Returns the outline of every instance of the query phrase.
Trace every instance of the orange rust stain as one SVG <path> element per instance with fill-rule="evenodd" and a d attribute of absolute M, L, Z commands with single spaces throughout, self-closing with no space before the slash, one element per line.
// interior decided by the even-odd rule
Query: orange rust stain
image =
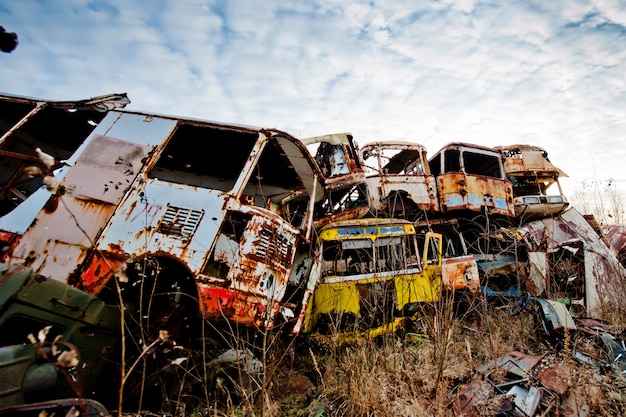
<path fill-rule="evenodd" d="M 242 325 L 251 327 L 263 326 L 266 307 L 260 303 L 252 301 L 242 292 L 227 288 L 215 287 L 212 286 L 208 287 L 205 286 L 200 288 L 201 304 L 205 317 L 212 319 L 221 320 L 226 319 Z"/>
<path fill-rule="evenodd" d="M 461 257 L 445 259 L 443 267 L 443 288 L 445 291 L 462 290 L 468 290 L 471 292 L 475 292 L 479 290 L 479 282 L 477 274 L 473 274 L 471 266 L 466 259 Z"/>
<path fill-rule="evenodd" d="M 112 259 L 105 260 L 101 258 L 94 258 L 88 267 L 81 275 L 79 286 L 81 288 L 87 292 L 93 294 L 98 294 L 108 281 L 114 274 L 114 270 L 118 268 L 122 261 L 110 260 Z"/>

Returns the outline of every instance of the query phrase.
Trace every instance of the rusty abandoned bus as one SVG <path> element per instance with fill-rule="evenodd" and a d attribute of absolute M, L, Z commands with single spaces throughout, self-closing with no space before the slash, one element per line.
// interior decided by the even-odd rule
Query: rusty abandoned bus
<path fill-rule="evenodd" d="M 362 219 L 337 222 L 322 229 L 319 233 L 317 248 L 318 255 L 312 272 L 317 282 L 312 301 L 308 305 L 304 333 L 313 332 L 341 343 L 349 343 L 359 338 L 370 338 L 397 330 L 407 319 L 415 314 L 419 303 L 436 302 L 441 295 L 441 272 L 442 236 L 435 233 L 427 233 L 424 244 L 419 244 L 414 226 L 409 221 L 392 219 Z"/>
<path fill-rule="evenodd" d="M 97 124 L 72 155 L 55 154 L 55 148 L 40 144 L 41 148 L 57 159 L 66 157 L 67 171 L 49 196 L 44 208 L 36 213 L 13 250 L 12 260 L 30 267 L 38 274 L 68 283 L 107 301 L 116 302 L 115 277 L 125 297 L 146 297 L 148 287 L 137 290 L 139 281 L 152 280 L 150 288 L 161 295 L 150 297 L 151 302 L 138 304 L 153 310 L 138 312 L 137 317 L 152 317 L 152 327 L 159 321 L 173 334 L 179 333 L 186 314 L 175 314 L 185 307 L 190 311 L 199 309 L 204 317 L 262 329 L 271 328 L 278 316 L 292 318 L 302 315 L 313 284 L 308 284 L 309 243 L 313 228 L 313 206 L 323 198 L 323 179 L 315 163 L 301 142 L 284 132 L 130 111 L 111 110 Z M 286 216 L 287 209 L 301 213 L 298 217 Z M 63 137 L 63 127 L 59 126 L 54 136 Z M 19 215 L 20 206 L 11 213 Z"/>
<path fill-rule="evenodd" d="M 453 211 L 475 212 L 498 216 L 511 217 L 515 215 L 511 183 L 506 178 L 501 155 L 492 149 L 476 145 L 463 143 L 450 143 L 437 152 L 429 161 L 431 172 L 437 179 L 437 186 L 441 212 L 446 213 Z"/>
<path fill-rule="evenodd" d="M 367 199 L 367 185 L 365 181 L 365 174 L 359 158 L 353 136 L 349 133 L 338 133 L 301 139 L 309 151 L 313 155 L 318 166 L 324 177 L 325 189 L 325 197 L 315 205 L 314 218 L 314 227 L 318 229 L 331 222 L 342 220 L 357 219 L 366 216 L 369 211 L 369 207 Z"/>
<path fill-rule="evenodd" d="M 435 177 L 430 172 L 430 168 L 428 164 L 426 148 L 422 145 L 413 142 L 395 141 L 380 141 L 366 144 L 360 150 L 360 155 L 366 171 L 370 207 L 372 211 L 383 217 L 400 218 L 413 220 L 424 217 L 424 213 L 434 213 L 439 211 Z"/>
<path fill-rule="evenodd" d="M 528 221 L 558 214 L 565 210 L 569 204 L 564 194 L 559 181 L 559 177 L 568 177 L 565 173 L 550 162 L 547 152 L 542 148 L 537 146 L 518 144 L 519 145 L 501 146 L 493 148 L 502 154 L 504 162 L 504 167 L 507 177 L 512 184 L 516 216 Z"/>

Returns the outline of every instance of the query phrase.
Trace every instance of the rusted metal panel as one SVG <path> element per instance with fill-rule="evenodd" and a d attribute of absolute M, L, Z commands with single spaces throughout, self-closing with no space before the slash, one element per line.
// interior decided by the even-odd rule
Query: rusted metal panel
<path fill-rule="evenodd" d="M 437 187 L 439 194 L 441 211 L 445 213 L 456 210 L 467 210 L 477 212 L 482 212 L 486 210 L 488 213 L 501 215 L 511 217 L 515 215 L 511 186 L 507 180 L 469 175 L 461 173 L 448 173 L 437 176 Z"/>
<path fill-rule="evenodd" d="M 200 272 L 206 254 L 211 248 L 225 214 L 226 196 L 221 192 L 171 183 L 154 179 L 144 179 L 132 190 L 127 195 L 103 231 L 98 242 L 98 249 L 105 253 L 110 251 L 110 245 L 114 245 L 130 257 L 138 258 L 146 254 L 163 253 L 178 259 L 196 273 Z M 199 220 L 193 226 L 193 234 L 172 234 L 163 224 L 170 222 L 171 207 L 192 211 L 200 209 L 202 213 L 198 216 Z"/>
<path fill-rule="evenodd" d="M 537 356 L 523 353 L 523 352 L 513 351 L 505 355 L 487 363 L 487 364 L 482 365 L 478 368 L 478 372 L 488 375 L 499 369 L 503 369 L 516 375 L 523 378 L 529 376 L 529 372 L 542 360 L 541 356 Z"/>
<path fill-rule="evenodd" d="M 116 206 L 130 187 L 135 177 L 143 167 L 143 162 L 153 147 L 138 144 L 106 136 L 96 134 L 88 143 L 72 168 L 67 174 L 63 183 L 66 189 L 66 194 L 78 200 L 97 202 L 102 205 L 111 205 Z"/>
<path fill-rule="evenodd" d="M 557 330 L 565 328 L 571 330 L 576 330 L 577 328 L 568 310 L 566 305 L 560 302 L 556 301 L 539 298 L 535 298 L 532 300 L 540 306 L 542 319 L 547 326 L 551 331 Z"/>
<path fill-rule="evenodd" d="M 530 386 L 526 388 L 528 382 L 534 379 L 535 370 L 544 358 L 514 351 L 477 368 L 478 374 L 467 383 L 458 387 L 452 399 L 453 410 L 456 416 L 500 415 L 504 414 L 534 416 L 543 393 L 542 388 Z"/>
<path fill-rule="evenodd" d="M 78 281 L 72 277 L 68 278 L 69 282 L 86 292 L 92 294 L 99 294 L 106 285 L 109 279 L 111 279 L 115 274 L 119 277 L 124 276 L 120 273 L 125 270 L 125 263 L 124 259 L 115 259 L 110 256 L 103 257 L 102 253 L 85 259 L 88 261 L 86 269 L 82 273 Z"/>
<path fill-rule="evenodd" d="M 388 175 L 373 175 L 367 177 L 368 190 L 371 190 L 369 199 L 371 207 L 376 210 L 386 212 L 397 213 L 402 212 L 401 208 L 392 209 L 399 205 L 405 205 L 407 212 L 410 204 L 414 204 L 417 210 L 432 212 L 438 211 L 438 202 L 436 188 L 436 182 L 434 177 L 418 176 Z"/>
<path fill-rule="evenodd" d="M 619 304 L 626 290 L 626 270 L 620 263 L 615 254 L 606 245 L 603 240 L 576 209 L 570 208 L 557 217 L 534 221 L 524 224 L 519 230 L 526 244 L 529 251 L 545 252 L 549 254 L 562 254 L 562 256 L 552 259 L 548 267 L 552 272 L 561 268 L 566 272 L 573 267 L 575 277 L 584 280 L 581 284 L 584 292 L 584 307 L 586 315 L 593 316 L 598 313 L 602 305 Z M 562 274 L 564 280 L 572 278 L 572 273 Z M 570 295 L 573 300 L 578 300 L 578 293 Z M 551 296 L 549 287 L 546 292 Z"/>
<path fill-rule="evenodd" d="M 420 211 L 435 212 L 439 210 L 436 186 L 436 182 L 430 171 L 426 157 L 426 148 L 420 144 L 397 141 L 367 143 L 361 148 L 360 153 L 366 173 L 370 206 L 376 212 L 385 213 L 391 217 L 416 217 Z"/>
<path fill-rule="evenodd" d="M 37 221 L 37 226 L 29 229 L 14 251 L 14 256 L 23 259 L 35 255 L 36 259 L 28 263 L 36 272 L 60 280 L 66 280 L 69 275 L 85 258 L 89 249 L 125 194 L 132 184 L 151 148 L 96 134 L 94 134 L 60 185 L 65 189 L 65 195 L 50 198 L 63 198 L 62 203 L 52 213 L 40 212 Z"/>
<path fill-rule="evenodd" d="M 603 225 L 601 228 L 603 233 L 611 248 L 617 256 L 621 263 L 626 267 L 626 226 L 622 225 Z"/>
<path fill-rule="evenodd" d="M 434 231 L 442 235 L 444 240 L 442 254 L 443 258 L 442 263 L 442 287 L 444 291 L 459 291 L 463 290 L 472 293 L 477 293 L 480 289 L 480 276 L 477 262 L 475 257 L 469 253 L 458 220 L 454 219 L 431 219 L 429 220 L 419 221 L 414 223 L 419 233 L 423 234 L 429 231 Z"/>
<path fill-rule="evenodd" d="M 562 395 L 566 393 L 570 386 L 568 379 L 568 371 L 564 364 L 558 363 L 551 363 L 540 371 L 536 376 L 541 382 L 545 386 L 558 394 Z"/>
<path fill-rule="evenodd" d="M 217 276 L 210 279 L 210 273 L 217 270 L 205 267 L 204 273 L 208 277 L 200 285 L 200 297 L 204 314 L 208 317 L 219 320 L 225 319 L 245 325 L 271 327 L 287 288 L 294 257 L 298 231 L 276 221 L 272 221 L 264 216 L 254 216 L 248 220 L 241 236 L 237 237 L 221 229 L 213 256 L 213 260 L 228 266 L 228 274 L 221 279 Z"/>
<path fill-rule="evenodd" d="M 494 390 L 491 383 L 478 378 L 475 378 L 463 385 L 455 394 L 452 399 L 452 405 L 455 416 L 474 417 L 478 417 L 483 414 L 474 408 L 482 405 L 493 397 Z"/>
<path fill-rule="evenodd" d="M 527 289 L 532 296 L 539 296 L 545 293 L 548 286 L 549 276 L 547 252 L 537 251 L 528 251 L 528 255 L 529 271 L 528 278 L 531 282 L 526 284 Z"/>
<path fill-rule="evenodd" d="M 547 152 L 542 147 L 522 144 L 517 145 L 501 146 L 493 148 L 502 154 L 504 158 L 504 164 L 506 175 L 545 177 L 568 177 L 565 173 L 550 162 Z"/>
<path fill-rule="evenodd" d="M 566 209 L 569 204 L 561 189 L 559 178 L 568 176 L 549 161 L 547 152 L 543 148 L 529 145 L 512 145 L 493 148 L 500 152 L 504 159 L 504 167 L 507 177 L 512 182 L 516 215 L 526 220 L 539 218 L 557 214 Z M 548 194 L 548 190 L 556 183 L 558 193 Z"/>
<path fill-rule="evenodd" d="M 11 126 L 8 130 L 0 129 L 3 136 L 0 145 L 0 175 L 4 180 L 0 182 L 0 230 L 22 235 L 31 224 L 37 214 L 49 200 L 49 193 L 42 185 L 42 180 L 52 174 L 60 182 L 75 160 L 74 156 L 92 131 L 102 130 L 101 125 L 105 125 L 106 111 L 115 108 L 123 108 L 129 101 L 125 94 L 113 94 L 85 100 L 64 102 L 4 95 L 0 95 L 0 117 L 2 126 Z M 36 155 L 35 148 L 40 148 L 55 158 L 56 162 L 48 168 Z M 59 132 L 51 136 L 49 132 Z"/>
<path fill-rule="evenodd" d="M 367 196 L 367 185 L 365 181 L 365 174 L 350 132 L 300 139 L 313 156 L 317 166 L 323 177 L 324 191 L 324 198 L 315 204 L 313 225 L 317 230 L 333 221 L 356 219 L 365 216 L 369 211 Z"/>
<path fill-rule="evenodd" d="M 455 257 L 443 258 L 442 265 L 442 287 L 444 291 L 455 291 L 466 290 L 472 293 L 476 293 L 480 290 L 479 273 L 477 264 L 474 256 L 469 255 Z"/>
<path fill-rule="evenodd" d="M 205 317 L 213 320 L 220 321 L 227 320 L 245 326 L 251 327 L 268 328 L 273 326 L 273 319 L 278 311 L 279 305 L 278 303 L 268 306 L 267 300 L 256 297 L 245 293 L 241 290 L 237 290 L 230 288 L 222 288 L 201 283 L 198 285 L 202 311 Z"/>
<path fill-rule="evenodd" d="M 263 238 L 269 234 L 256 230 L 261 226 L 251 221 L 241 241 L 241 246 L 244 250 L 238 251 L 239 247 L 233 247 L 236 251 L 228 254 L 228 258 L 232 259 L 228 273 L 224 280 L 209 279 L 199 284 L 201 305 L 206 316 L 218 320 L 229 320 L 236 323 L 249 326 L 272 327 L 275 317 L 278 312 L 288 284 L 288 278 L 292 261 L 292 252 L 293 242 L 286 241 L 280 243 L 283 238 L 272 241 Z M 226 254 L 220 254 L 222 260 L 226 260 Z M 292 300 L 297 303 L 301 300 Z"/>

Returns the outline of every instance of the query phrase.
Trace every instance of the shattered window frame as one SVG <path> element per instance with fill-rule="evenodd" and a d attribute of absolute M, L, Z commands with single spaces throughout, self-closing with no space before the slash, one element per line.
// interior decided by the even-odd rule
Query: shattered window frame
<path fill-rule="evenodd" d="M 71 102 L 61 102 L 0 95 L 0 167 L 0 216 L 10 213 L 31 195 L 42 187 L 43 179 L 46 169 L 38 159 L 34 150 L 39 147 L 46 153 L 52 155 L 58 162 L 69 159 L 107 114 L 104 110 L 110 107 L 123 107 L 129 102 L 125 95 L 102 96 L 87 100 Z M 30 166 L 34 166 L 43 170 L 42 174 L 29 174 L 24 171 Z"/>

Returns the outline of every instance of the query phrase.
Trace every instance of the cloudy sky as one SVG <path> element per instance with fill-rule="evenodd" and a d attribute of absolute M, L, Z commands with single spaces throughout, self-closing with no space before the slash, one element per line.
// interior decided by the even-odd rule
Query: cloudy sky
<path fill-rule="evenodd" d="M 299 137 L 349 131 L 361 145 L 373 140 L 410 140 L 427 146 L 431 155 L 448 142 L 461 141 L 490 146 L 526 143 L 545 147 L 552 161 L 571 176 L 564 184 L 567 193 L 574 191 L 581 180 L 603 182 L 610 177 L 623 190 L 626 186 L 626 2 L 619 0 L 554 1 L 468 0 L 411 1 L 297 0 L 96 0 L 0 0 L 0 25 L 19 36 L 19 45 L 11 54 L 0 53 L 0 92 L 56 100 L 82 99 L 107 93 L 127 92 L 132 102 L 129 109 L 280 129 Z"/>

